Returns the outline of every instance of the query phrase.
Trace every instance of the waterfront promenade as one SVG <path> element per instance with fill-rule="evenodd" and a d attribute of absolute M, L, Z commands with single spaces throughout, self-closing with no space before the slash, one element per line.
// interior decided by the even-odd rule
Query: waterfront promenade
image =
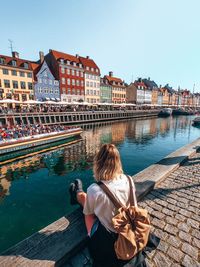
<path fill-rule="evenodd" d="M 200 144 L 200 139 L 197 140 L 186 146 L 172 153 L 157 163 L 150 166 L 133 177 L 136 183 L 137 195 L 139 202 L 139 206 L 147 208 L 151 217 L 152 227 L 152 231 L 161 238 L 160 246 L 146 257 L 150 267 L 186 266 L 191 267 L 200 266 L 200 236 L 199 232 L 200 214 L 200 154 L 199 150 Z M 56 266 L 75 267 L 91 266 L 91 261 L 87 249 L 87 240 L 81 212 L 78 210 L 67 217 L 63 217 L 15 246 L 11 248 L 0 257 L 0 266 Z M 132 266 L 129 263 L 127 267 Z"/>
<path fill-rule="evenodd" d="M 147 255 L 147 262 L 150 267 L 176 267 L 180 266 L 191 267 L 200 267 L 200 233 L 199 229 L 200 225 L 200 152 L 198 152 L 189 157 L 187 161 L 181 166 L 170 174 L 154 189 L 141 201 L 139 202 L 139 206 L 147 209 L 151 217 L 152 228 L 152 232 L 162 239 L 157 249 Z M 83 252 L 77 255 L 64 265 L 66 267 L 92 266 L 90 261 L 88 252 L 86 248 Z M 132 267 L 131 263 L 126 265 L 126 267 Z"/>

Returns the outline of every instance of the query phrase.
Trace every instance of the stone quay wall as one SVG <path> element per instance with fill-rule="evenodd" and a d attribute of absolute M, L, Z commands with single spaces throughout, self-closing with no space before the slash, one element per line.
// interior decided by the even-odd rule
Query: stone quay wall
<path fill-rule="evenodd" d="M 20 113 L 0 114 L 0 126 L 3 125 L 36 124 L 50 125 L 57 124 L 77 124 L 84 123 L 97 122 L 113 120 L 120 120 L 124 119 L 137 118 L 154 117 L 158 116 L 159 110 L 130 110 L 122 111 L 124 110 L 118 111 L 87 111 L 65 112 L 31 113 Z"/>

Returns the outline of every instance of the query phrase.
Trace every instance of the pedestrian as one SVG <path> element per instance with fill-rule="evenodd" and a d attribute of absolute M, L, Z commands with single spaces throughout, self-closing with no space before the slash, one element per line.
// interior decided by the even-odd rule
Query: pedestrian
<path fill-rule="evenodd" d="M 117 214 L 117 209 L 105 193 L 98 184 L 100 182 L 104 183 L 113 194 L 116 199 L 125 207 L 129 206 L 130 188 L 130 182 L 128 177 L 123 172 L 123 171 L 119 152 L 114 144 L 104 144 L 100 149 L 94 159 L 93 170 L 96 182 L 90 185 L 86 194 L 83 190 L 82 181 L 78 178 L 72 183 L 70 185 L 69 191 L 71 196 L 70 201 L 72 205 L 78 203 L 83 207 L 83 211 L 85 218 L 85 223 L 89 237 L 89 248 L 93 261 L 93 267 L 117 267 L 124 266 L 128 261 L 118 259 L 114 249 L 114 244 L 118 235 L 113 227 L 112 218 Z M 131 260 L 132 264 L 131 266 L 138 266 L 142 267 L 147 266 L 145 260 L 145 254 L 141 251 Z M 136 200 L 134 181 L 132 180 L 133 195 Z M 137 201 L 135 205 L 137 206 Z"/>

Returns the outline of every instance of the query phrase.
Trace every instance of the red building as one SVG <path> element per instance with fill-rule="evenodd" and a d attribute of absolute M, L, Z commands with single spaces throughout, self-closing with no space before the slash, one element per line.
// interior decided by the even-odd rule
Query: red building
<path fill-rule="evenodd" d="M 74 56 L 64 53 L 53 50 L 49 50 L 49 52 L 45 57 L 45 59 L 47 63 L 55 78 L 60 81 L 60 89 L 61 101 L 64 101 L 69 103 L 73 101 L 84 101 L 84 71 L 83 64 L 82 64 L 78 55 Z"/>

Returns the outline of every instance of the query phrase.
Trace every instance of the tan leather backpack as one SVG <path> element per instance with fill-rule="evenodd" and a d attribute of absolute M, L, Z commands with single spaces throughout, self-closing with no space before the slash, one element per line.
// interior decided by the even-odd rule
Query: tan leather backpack
<path fill-rule="evenodd" d="M 114 244 L 114 248 L 118 259 L 127 260 L 132 258 L 140 251 L 145 247 L 148 241 L 150 230 L 150 222 L 147 210 L 137 207 L 136 203 L 136 199 L 134 199 L 133 189 L 131 179 L 128 175 L 127 177 L 129 181 L 130 189 L 130 205 L 127 207 L 123 207 L 117 200 L 112 193 L 104 183 L 100 182 L 99 185 L 109 198 L 117 209 L 118 210 L 117 214 L 113 217 L 112 221 L 114 228 L 118 234 L 118 237 Z"/>

